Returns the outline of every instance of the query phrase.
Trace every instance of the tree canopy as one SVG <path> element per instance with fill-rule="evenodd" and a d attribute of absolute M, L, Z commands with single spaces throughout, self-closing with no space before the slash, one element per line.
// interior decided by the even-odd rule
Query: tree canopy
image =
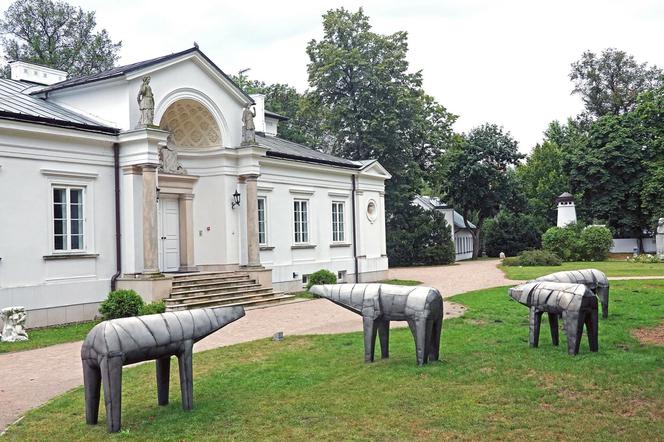
<path fill-rule="evenodd" d="M 24 61 L 62 70 L 68 72 L 70 78 L 93 74 L 112 68 L 119 57 L 118 53 L 123 43 L 113 41 L 105 29 L 96 32 L 95 12 L 74 7 L 62 1 L 42 0 L 17 0 L 9 6 L 0 22 L 0 44 L 8 61 Z"/>

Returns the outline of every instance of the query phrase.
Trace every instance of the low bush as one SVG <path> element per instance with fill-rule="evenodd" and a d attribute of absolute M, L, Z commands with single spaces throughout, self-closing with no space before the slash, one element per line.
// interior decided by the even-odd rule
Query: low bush
<path fill-rule="evenodd" d="M 140 314 L 141 310 L 145 306 L 143 299 L 133 290 L 115 290 L 117 291 L 110 292 L 106 300 L 101 303 L 99 310 L 104 320 L 126 317 L 136 316 Z"/>
<path fill-rule="evenodd" d="M 613 245 L 613 238 L 610 230 L 603 226 L 589 226 L 581 231 L 580 240 L 581 249 L 580 254 L 582 260 L 597 261 L 602 261 L 608 258 L 610 249 Z"/>
<path fill-rule="evenodd" d="M 166 308 L 164 301 L 156 301 L 144 305 L 140 310 L 140 315 L 146 315 L 164 313 Z"/>
<path fill-rule="evenodd" d="M 503 265 L 510 266 L 560 266 L 562 262 L 561 258 L 550 252 L 543 250 L 522 251 L 517 257 L 506 258 L 502 260 Z"/>
<path fill-rule="evenodd" d="M 542 233 L 536 219 L 531 215 L 500 211 L 495 217 L 486 221 L 482 229 L 484 237 L 484 244 L 487 255 L 491 257 L 498 257 L 500 252 L 504 252 L 507 256 L 515 256 L 524 250 L 535 249 L 539 248 L 541 243 L 540 237 Z"/>
<path fill-rule="evenodd" d="M 336 275 L 332 272 L 326 269 L 322 269 L 314 273 L 309 276 L 307 287 L 307 292 L 313 285 L 332 284 L 337 284 L 337 279 Z"/>
<path fill-rule="evenodd" d="M 657 255 L 645 254 L 641 254 L 634 257 L 629 257 L 626 259 L 628 262 L 635 263 L 649 264 L 656 263 L 660 263 L 662 262 Z"/>
<path fill-rule="evenodd" d="M 612 233 L 607 227 L 601 226 L 590 226 L 586 227 L 581 224 L 571 224 L 563 228 L 557 227 L 552 227 L 545 232 L 542 237 L 542 249 L 558 255 L 563 261 L 602 261 L 607 259 L 613 243 Z"/>

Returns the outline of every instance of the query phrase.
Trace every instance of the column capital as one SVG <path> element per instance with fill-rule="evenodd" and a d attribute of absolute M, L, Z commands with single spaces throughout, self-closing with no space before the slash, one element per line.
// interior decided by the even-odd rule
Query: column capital
<path fill-rule="evenodd" d="M 126 175 L 141 175 L 142 171 L 141 167 L 134 165 L 128 165 L 130 166 L 126 166 L 122 167 L 123 174 Z"/>
<path fill-rule="evenodd" d="M 182 193 L 184 194 L 179 194 L 179 199 L 186 200 L 193 200 L 194 198 L 194 194 Z"/>
<path fill-rule="evenodd" d="M 238 180 L 241 182 L 252 181 L 257 181 L 258 177 L 259 179 L 260 174 L 244 174 L 238 176 Z"/>
<path fill-rule="evenodd" d="M 159 165 L 158 164 L 146 163 L 145 164 L 141 164 L 139 165 L 142 171 L 147 172 L 156 172 L 157 169 Z"/>

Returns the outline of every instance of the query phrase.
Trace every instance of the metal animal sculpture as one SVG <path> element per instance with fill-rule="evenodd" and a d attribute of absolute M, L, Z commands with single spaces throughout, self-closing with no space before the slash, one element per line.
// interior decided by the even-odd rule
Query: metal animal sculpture
<path fill-rule="evenodd" d="M 178 357 L 183 410 L 191 410 L 193 405 L 192 349 L 194 343 L 245 315 L 243 306 L 230 307 L 208 308 L 116 319 L 102 322 L 94 327 L 88 334 L 81 348 L 81 354 L 84 376 L 86 419 L 87 424 L 97 424 L 100 398 L 100 387 L 103 382 L 108 432 L 119 432 L 121 425 L 121 404 L 122 370 L 123 365 L 156 359 L 156 368 L 158 405 L 168 404 L 171 355 Z"/>
<path fill-rule="evenodd" d="M 568 354 L 573 355 L 578 354 L 584 326 L 585 325 L 588 336 L 590 351 L 594 352 L 598 351 L 598 300 L 594 293 L 585 286 L 581 284 L 550 282 L 545 281 L 541 282 L 534 281 L 514 287 L 509 289 L 509 296 L 524 305 L 530 307 L 530 323 L 529 342 L 531 347 L 538 347 L 542 313 L 547 313 L 550 326 L 553 345 L 559 345 L 558 322 L 558 316 L 562 314 L 567 340 Z"/>
<path fill-rule="evenodd" d="M 443 300 L 439 291 L 433 288 L 391 285 L 387 284 L 338 284 L 334 285 L 314 285 L 309 291 L 363 316 L 365 357 L 365 362 L 373 362 L 376 336 L 377 332 L 380 340 L 382 358 L 389 358 L 389 323 L 393 320 L 406 320 L 415 339 L 417 363 L 422 365 L 439 359 L 440 338 L 443 316 Z"/>
<path fill-rule="evenodd" d="M 545 281 L 567 283 L 583 284 L 596 294 L 602 306 L 602 318 L 608 318 L 609 294 L 609 281 L 604 273 L 595 269 L 582 269 L 584 270 L 564 271 L 554 273 L 537 278 L 536 281 Z"/>

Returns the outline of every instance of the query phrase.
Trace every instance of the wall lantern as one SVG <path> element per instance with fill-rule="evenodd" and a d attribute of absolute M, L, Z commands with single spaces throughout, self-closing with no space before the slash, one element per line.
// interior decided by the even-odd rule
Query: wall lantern
<path fill-rule="evenodd" d="M 236 207 L 240 206 L 240 193 L 236 190 L 232 196 L 233 196 L 232 204 L 231 206 L 233 210 Z"/>

